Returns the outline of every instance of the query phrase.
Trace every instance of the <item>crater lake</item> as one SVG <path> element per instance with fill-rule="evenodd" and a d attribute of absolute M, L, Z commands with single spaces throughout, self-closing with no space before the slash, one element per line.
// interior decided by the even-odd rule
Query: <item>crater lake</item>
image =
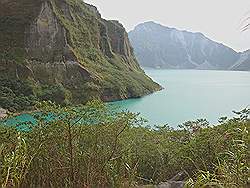
<path fill-rule="evenodd" d="M 114 106 L 119 106 L 119 110 L 128 110 L 136 113 L 140 113 L 140 116 L 148 120 L 148 125 L 162 125 L 167 124 L 172 127 L 176 128 L 180 124 L 186 121 L 204 118 L 208 120 L 212 124 L 217 123 L 219 118 L 225 116 L 230 117 L 234 116 L 232 110 L 239 111 L 249 106 L 250 102 L 250 72 L 230 71 L 195 70 L 168 70 L 145 69 L 145 71 L 152 79 L 160 84 L 164 89 L 147 96 L 140 98 L 113 102 Z"/>

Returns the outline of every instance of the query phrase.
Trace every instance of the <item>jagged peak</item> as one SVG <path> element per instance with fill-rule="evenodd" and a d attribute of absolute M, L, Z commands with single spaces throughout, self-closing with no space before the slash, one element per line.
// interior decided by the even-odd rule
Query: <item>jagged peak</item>
<path fill-rule="evenodd" d="M 144 28 L 144 29 L 148 28 L 152 28 L 159 27 L 171 29 L 167 27 L 153 21 L 147 21 L 142 23 L 141 23 L 134 27 L 136 28 L 134 28 L 135 30 Z"/>
<path fill-rule="evenodd" d="M 246 50 L 241 53 L 247 54 L 250 54 L 250 49 Z"/>
<path fill-rule="evenodd" d="M 185 30 L 174 28 L 176 27 L 172 27 L 166 26 L 160 23 L 153 21 L 148 21 L 141 23 L 136 26 L 135 25 L 135 30 L 138 29 L 143 28 L 147 27 L 145 28 L 154 27 L 159 27 L 167 30 L 171 30 L 177 32 L 182 32 L 186 33 L 199 35 L 207 38 L 203 33 L 199 32 L 193 32 Z"/>

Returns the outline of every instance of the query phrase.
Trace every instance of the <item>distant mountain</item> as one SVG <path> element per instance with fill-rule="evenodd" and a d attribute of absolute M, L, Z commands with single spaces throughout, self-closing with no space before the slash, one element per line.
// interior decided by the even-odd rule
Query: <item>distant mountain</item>
<path fill-rule="evenodd" d="M 232 67 L 229 68 L 232 70 L 248 71 L 250 71 L 250 50 L 247 50 L 247 51 L 240 53 L 240 57 Z"/>
<path fill-rule="evenodd" d="M 224 45 L 211 40 L 201 33 L 194 33 L 186 31 L 181 31 L 174 28 L 169 28 L 153 22 L 148 22 L 137 25 L 133 31 L 129 32 L 129 37 L 136 56 L 142 66 L 147 67 L 169 69 L 196 69 L 219 70 L 248 70 L 250 69 L 249 56 L 249 51 L 242 53 L 238 53 L 232 49 Z"/>

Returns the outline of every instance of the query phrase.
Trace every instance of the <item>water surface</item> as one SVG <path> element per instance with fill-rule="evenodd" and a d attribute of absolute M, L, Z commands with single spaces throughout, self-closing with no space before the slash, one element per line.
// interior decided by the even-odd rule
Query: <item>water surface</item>
<path fill-rule="evenodd" d="M 217 71 L 197 70 L 158 70 L 146 69 L 145 72 L 154 80 L 163 86 L 165 89 L 145 97 L 137 99 L 133 99 L 122 101 L 114 102 L 114 104 L 119 106 L 123 109 L 141 113 L 141 116 L 149 120 L 149 124 L 164 124 L 168 123 L 170 126 L 175 127 L 179 124 L 188 120 L 194 120 L 198 118 L 206 118 L 213 124 L 217 122 L 218 118 L 224 116 L 232 117 L 233 115 L 232 110 L 240 110 L 246 107 L 250 104 L 250 72 Z"/>

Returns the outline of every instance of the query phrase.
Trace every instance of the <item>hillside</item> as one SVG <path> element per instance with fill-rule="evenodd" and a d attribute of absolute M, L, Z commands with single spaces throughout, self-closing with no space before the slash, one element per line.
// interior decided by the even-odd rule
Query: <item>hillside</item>
<path fill-rule="evenodd" d="M 110 21 L 102 19 L 100 14 L 94 6 L 87 4 L 80 0 L 1 0 L 0 5 L 0 72 L 1 77 L 0 82 L 1 91 L 0 96 L 0 106 L 5 107 L 13 107 L 12 110 L 21 109 L 25 106 L 30 106 L 33 101 L 40 100 L 51 100 L 61 104 L 70 103 L 83 103 L 93 98 L 100 98 L 105 101 L 109 101 L 129 98 L 134 97 L 139 97 L 160 89 L 160 86 L 152 81 L 143 71 L 138 64 L 131 48 L 127 33 L 122 25 L 117 21 Z"/>
<path fill-rule="evenodd" d="M 247 71 L 250 71 L 250 50 L 247 50 L 247 51 L 240 53 L 240 57 L 232 67 L 229 68 L 232 70 Z"/>
<path fill-rule="evenodd" d="M 137 25 L 133 31 L 129 32 L 129 37 L 139 62 L 142 66 L 155 68 L 172 69 L 197 69 L 220 70 L 249 70 L 250 66 L 249 62 L 241 65 L 241 61 L 237 63 L 242 58 L 242 53 L 238 53 L 232 49 L 224 45 L 211 40 L 201 33 L 193 33 L 191 32 L 178 30 L 174 28 L 169 28 L 153 22 L 148 22 Z"/>

